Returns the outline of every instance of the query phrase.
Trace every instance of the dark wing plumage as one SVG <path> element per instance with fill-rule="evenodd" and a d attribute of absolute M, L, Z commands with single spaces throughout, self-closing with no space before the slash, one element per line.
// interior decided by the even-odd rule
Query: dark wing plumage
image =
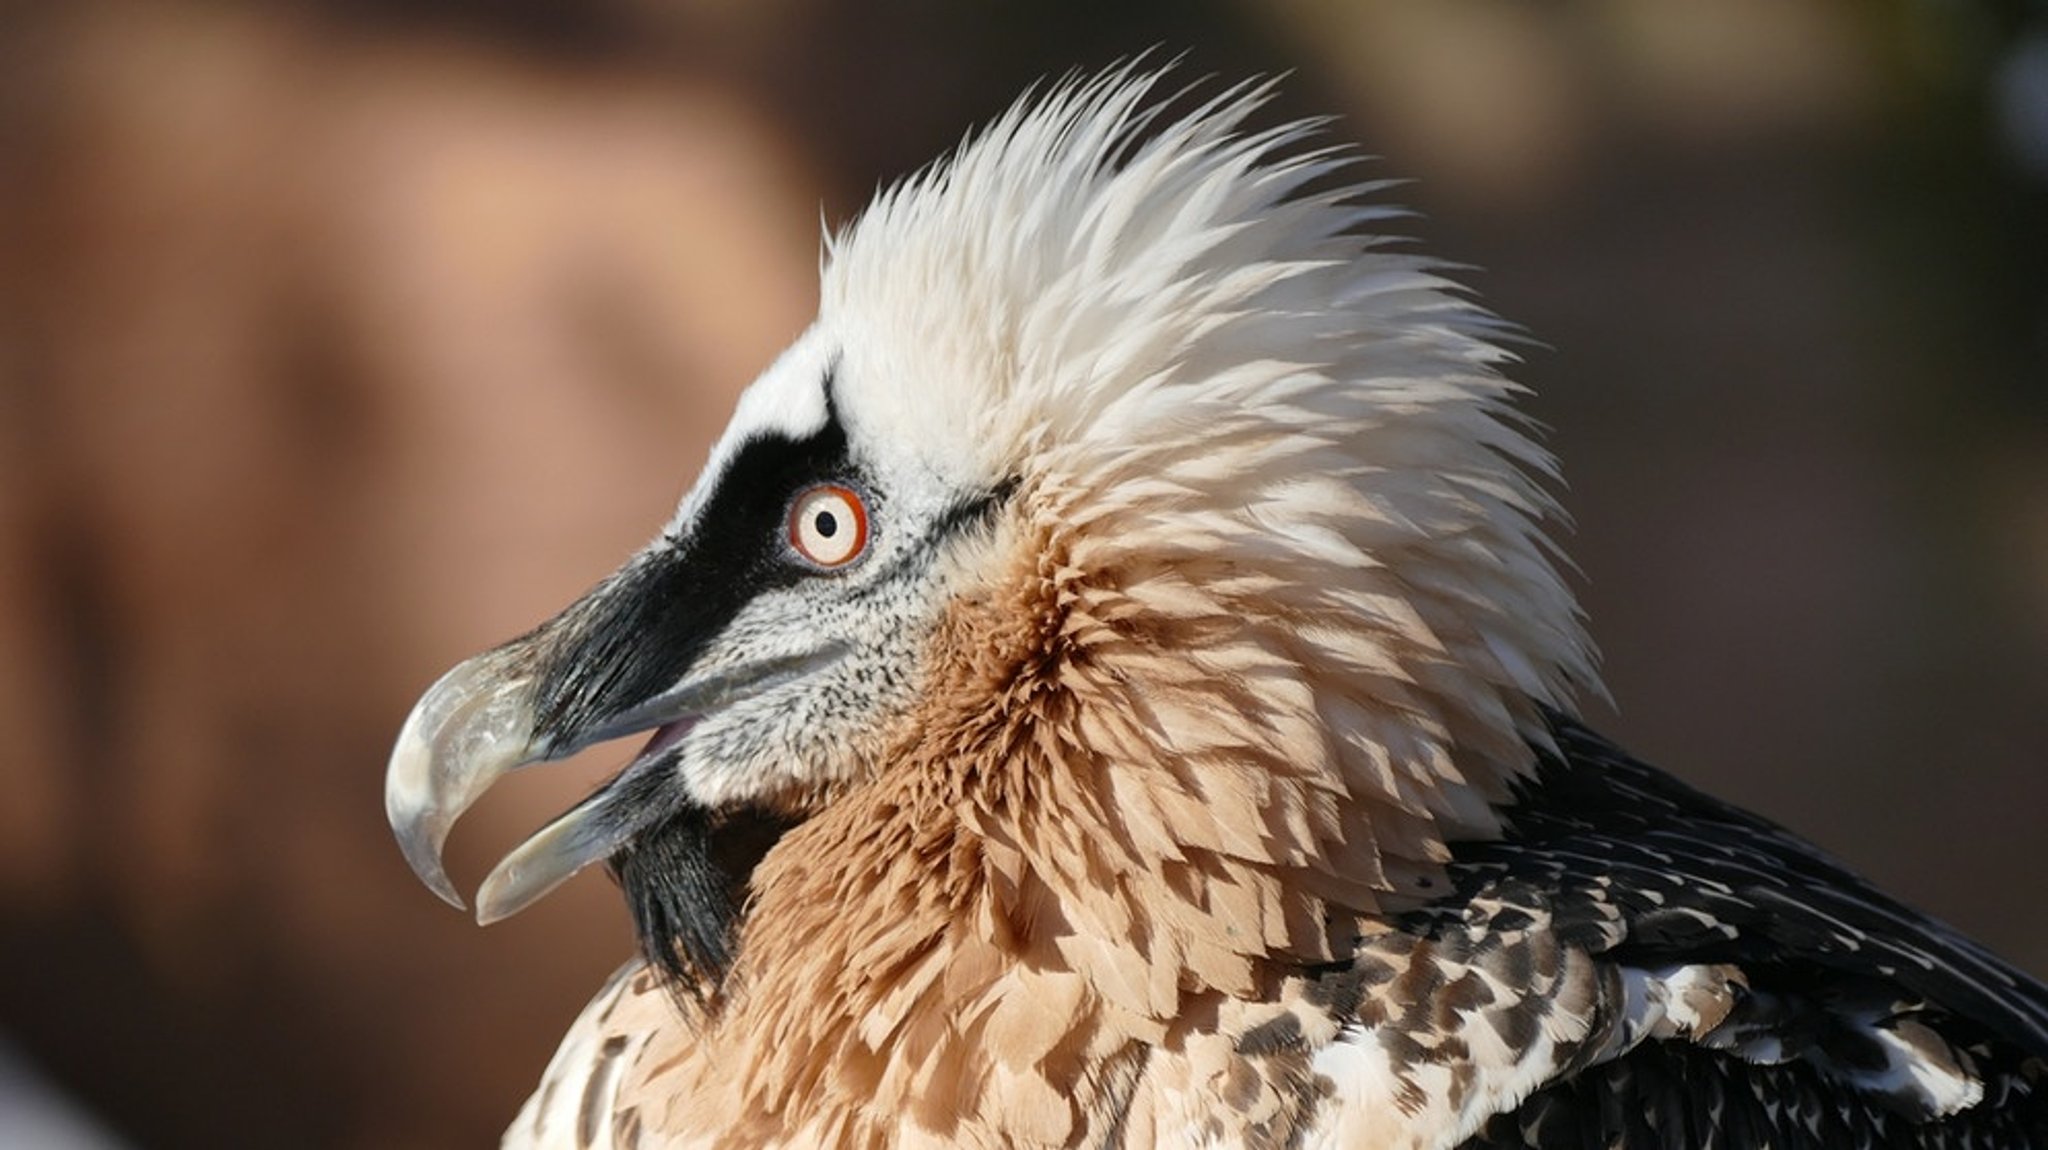
<path fill-rule="evenodd" d="M 1723 1052 L 1683 1043 L 1650 1042 L 1615 1060 L 1538 1091 L 1514 1111 L 1497 1116 L 1462 1145 L 1462 1150 L 1858 1150 L 1869 1148 L 1933 1150 L 2011 1150 L 2048 1145 L 2048 1116 L 2041 1105 L 2039 1080 L 2001 1079 L 1979 1104 L 1952 1117 L 1932 1122 L 1919 1121 L 1846 1093 L 1840 1084 L 1805 1061 L 1760 1066 Z"/>
<path fill-rule="evenodd" d="M 1515 1109 L 1492 1118 L 1468 1147 L 2048 1147 L 2048 989 L 1937 921 L 1902 906 L 1777 825 L 1692 790 L 1628 755 L 1572 719 L 1554 716 L 1557 748 L 1518 797 L 1507 838 L 1459 847 L 1450 869 L 1457 892 L 1403 924 L 1424 938 L 1475 940 L 1503 915 L 1539 914 L 1607 963 L 1636 970 L 1725 963 L 1740 973 L 1735 1005 L 1725 1020 L 1696 1042 L 1651 1041 L 1546 1084 Z M 1938 1106 L 1947 1068 L 1958 1081 L 1981 1083 L 1982 1099 Z M 1914 1071 L 1934 1068 L 1935 1087 Z"/>

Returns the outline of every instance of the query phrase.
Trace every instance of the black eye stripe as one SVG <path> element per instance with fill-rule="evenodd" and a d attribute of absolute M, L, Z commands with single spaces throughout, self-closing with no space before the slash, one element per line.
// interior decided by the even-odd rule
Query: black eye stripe
<path fill-rule="evenodd" d="M 786 559 L 785 526 L 792 494 L 821 478 L 848 476 L 854 470 L 829 375 L 824 384 L 828 417 L 820 429 L 802 438 L 769 432 L 740 445 L 688 532 L 640 555 L 545 627 L 559 634 L 559 646 L 548 655 L 536 693 L 541 731 L 575 732 L 596 725 L 643 702 L 678 682 L 707 646 L 755 596 L 810 577 Z"/>
<path fill-rule="evenodd" d="M 852 591 L 849 601 L 857 603 L 895 595 L 904 581 L 917 578 L 948 540 L 965 532 L 987 530 L 998 511 L 1006 505 L 1019 486 L 1015 479 L 1006 479 L 991 489 L 957 500 L 942 511 L 920 536 L 900 548 L 890 563 L 873 574 L 863 586 Z"/>
<path fill-rule="evenodd" d="M 858 477 L 829 374 L 824 382 L 827 419 L 819 429 L 801 438 L 770 432 L 740 445 L 689 530 L 640 555 L 543 628 L 554 634 L 554 646 L 543 659 L 536 691 L 538 730 L 567 736 L 605 722 L 679 683 L 706 648 L 756 595 L 811 579 L 818 573 L 791 558 L 788 536 L 790 506 L 797 493 L 818 482 L 842 483 L 866 499 L 871 522 L 880 506 Z M 876 587 L 923 566 L 948 536 L 984 525 L 1015 490 L 1014 480 L 948 506 L 918 539 L 907 541 Z M 829 532 L 819 523 L 829 508 L 811 524 L 827 537 L 848 527 L 835 516 Z M 852 590 L 858 600 L 869 588 Z"/>

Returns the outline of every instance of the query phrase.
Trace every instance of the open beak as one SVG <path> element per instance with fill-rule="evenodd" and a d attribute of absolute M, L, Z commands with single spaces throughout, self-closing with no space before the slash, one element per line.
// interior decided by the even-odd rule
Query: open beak
<path fill-rule="evenodd" d="M 673 719 L 634 716 L 561 740 L 536 736 L 535 676 L 527 669 L 529 637 L 468 660 L 443 676 L 416 705 L 399 734 L 386 774 L 386 812 L 405 859 L 428 889 L 458 908 L 464 905 L 442 862 L 445 843 L 457 819 L 503 776 L 527 764 L 564 757 L 602 740 L 652 726 L 656 731 L 647 746 L 606 786 L 532 835 L 500 862 L 477 891 L 477 921 L 488 924 L 525 908 L 585 867 L 610 857 L 638 832 L 675 811 L 680 788 L 660 786 L 660 768 L 699 718 L 683 700 L 672 700 Z"/>
<path fill-rule="evenodd" d="M 650 615 L 648 589 L 659 573 L 656 558 L 633 564 L 534 632 L 466 661 L 445 674 L 417 703 L 400 732 L 386 772 L 385 810 L 405 858 L 426 887 L 457 908 L 465 905 L 442 863 L 445 843 L 456 821 L 500 779 L 521 766 L 565 757 L 601 742 L 651 730 L 647 745 L 613 779 L 520 844 L 498 864 L 477 891 L 478 922 L 489 923 L 518 912 L 591 864 L 609 859 L 643 831 L 695 805 L 677 771 L 686 737 L 702 718 L 744 699 L 810 673 L 845 654 L 845 647 L 829 643 L 800 654 L 768 657 L 705 673 L 692 666 L 709 641 L 704 630 L 673 627 Z M 652 598 L 655 604 L 679 601 L 665 592 Z"/>

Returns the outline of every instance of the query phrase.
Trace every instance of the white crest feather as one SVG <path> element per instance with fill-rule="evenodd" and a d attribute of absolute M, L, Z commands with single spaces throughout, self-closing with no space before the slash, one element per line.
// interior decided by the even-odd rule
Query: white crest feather
<path fill-rule="evenodd" d="M 1157 124 L 1159 74 L 1126 69 L 1025 100 L 947 160 L 890 191 L 828 248 L 819 331 L 844 357 L 837 378 L 853 420 L 887 428 L 892 442 L 927 445 L 920 465 L 953 484 L 989 484 L 1026 476 L 1059 505 L 1088 564 L 1241 561 L 1247 570 L 1281 571 L 1487 681 L 1478 708 L 1517 745 L 1540 738 L 1521 699 L 1561 704 L 1573 690 L 1600 691 L 1589 642 L 1544 526 L 1562 517 L 1541 484 L 1556 468 L 1509 405 L 1519 389 L 1499 373 L 1501 324 L 1426 260 L 1361 229 L 1403 212 L 1369 201 L 1384 185 L 1340 181 L 1355 155 L 1305 145 L 1319 125 L 1303 121 L 1254 132 L 1246 124 L 1271 95 L 1270 83 L 1234 86 L 1171 123 Z M 1333 660 L 1372 664 L 1386 659 L 1348 634 L 1329 636 Z"/>

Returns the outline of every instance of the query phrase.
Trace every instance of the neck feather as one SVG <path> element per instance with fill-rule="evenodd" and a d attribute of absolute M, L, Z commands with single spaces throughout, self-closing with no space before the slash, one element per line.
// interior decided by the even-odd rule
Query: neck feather
<path fill-rule="evenodd" d="M 1432 897 L 1450 839 L 1497 834 L 1494 806 L 1530 753 L 1513 715 L 1473 714 L 1435 701 L 1428 659 L 1398 676 L 1319 667 L 1292 636 L 1326 623 L 1300 610 L 1272 619 L 1222 597 L 1200 610 L 1190 583 L 1161 611 L 1159 588 L 1066 562 L 1060 539 L 1045 534 L 1015 553 L 1043 556 L 987 596 L 959 601 L 934 634 L 924 701 L 876 747 L 874 773 L 778 840 L 757 867 L 728 997 L 698 1035 L 702 1090 L 677 1101 L 684 1111 L 743 1115 L 739 1130 L 832 1132 L 853 1146 L 887 1139 L 864 1115 L 909 1115 L 936 1135 L 962 1141 L 977 1123 L 1012 1132 L 1022 1120 L 1056 1144 L 1106 1104 L 1108 1084 L 1088 1075 L 1140 1044 L 1173 1044 L 1176 1028 L 1226 999 L 1261 1000 L 1291 971 L 1344 954 L 1368 920 Z"/>

